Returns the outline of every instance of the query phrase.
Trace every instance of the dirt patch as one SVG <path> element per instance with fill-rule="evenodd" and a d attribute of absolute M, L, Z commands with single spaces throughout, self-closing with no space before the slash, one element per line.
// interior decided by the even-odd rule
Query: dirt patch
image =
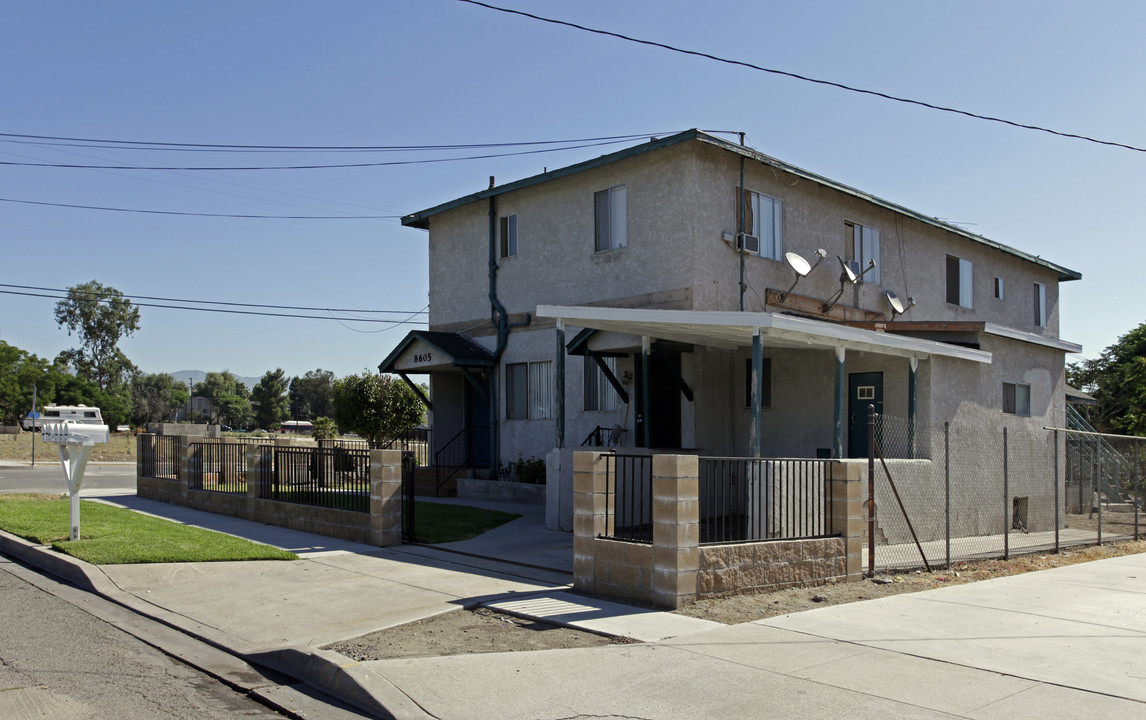
<path fill-rule="evenodd" d="M 355 639 L 330 645 L 325 648 L 359 661 L 466 654 L 592 647 L 635 642 L 624 638 L 612 638 L 543 622 L 518 618 L 483 608 L 472 611 L 463 609 L 449 612 L 432 618 L 365 635 Z"/>
<path fill-rule="evenodd" d="M 136 440 L 132 436 L 117 433 L 111 435 L 109 443 L 96 445 L 90 458 L 90 462 L 134 462 L 136 458 Z M 26 432 L 19 435 L 0 435 L 0 460 L 31 461 L 32 439 L 31 433 Z M 57 444 L 44 442 L 37 436 L 35 443 L 37 464 L 42 461 L 50 461 L 59 462 L 59 453 Z"/>
<path fill-rule="evenodd" d="M 1010 560 L 984 560 L 954 563 L 951 570 L 937 570 L 931 573 L 911 571 L 879 574 L 873 579 L 807 588 L 792 588 L 766 593 L 733 596 L 725 598 L 700 600 L 675 612 L 679 614 L 730 624 L 745 622 L 803 611 L 818 607 L 848 603 L 972 582 L 1125 555 L 1146 552 L 1146 539 L 1063 550 L 1059 553 L 1034 554 L 1015 557 Z"/>

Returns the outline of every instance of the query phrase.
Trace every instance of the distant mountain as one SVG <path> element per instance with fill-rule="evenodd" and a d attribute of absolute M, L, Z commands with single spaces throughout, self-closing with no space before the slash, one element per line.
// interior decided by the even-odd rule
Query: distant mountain
<path fill-rule="evenodd" d="M 194 370 L 181 370 L 167 373 L 180 382 L 186 385 L 189 378 L 193 384 L 197 384 L 205 380 L 206 371 Z M 236 376 L 238 380 L 244 384 L 248 390 L 253 389 L 261 379 L 260 377 Z"/>

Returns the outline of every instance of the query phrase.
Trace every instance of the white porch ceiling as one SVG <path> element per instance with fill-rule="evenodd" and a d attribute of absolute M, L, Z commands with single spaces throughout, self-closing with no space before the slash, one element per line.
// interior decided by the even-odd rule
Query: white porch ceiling
<path fill-rule="evenodd" d="M 855 351 L 924 359 L 932 355 L 990 364 L 992 353 L 934 341 L 857 328 L 787 315 L 759 312 L 709 311 L 541 305 L 537 307 L 536 316 L 562 320 L 568 325 L 726 349 L 751 347 L 754 334 L 758 329 L 766 346 L 803 349 L 815 348 L 828 349 L 842 348 Z"/>

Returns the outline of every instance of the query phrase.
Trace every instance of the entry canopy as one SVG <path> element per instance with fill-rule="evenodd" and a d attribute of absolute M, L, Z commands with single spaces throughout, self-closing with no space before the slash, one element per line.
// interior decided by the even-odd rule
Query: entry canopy
<path fill-rule="evenodd" d="M 493 357 L 489 350 L 460 334 L 448 332 L 411 331 L 379 366 L 380 373 L 425 373 L 462 367 L 486 368 L 494 366 Z"/>
<path fill-rule="evenodd" d="M 560 319 L 570 325 L 599 330 L 727 349 L 750 347 L 757 328 L 768 346 L 800 349 L 830 349 L 843 348 L 856 351 L 925 359 L 932 355 L 989 364 L 993 358 L 989 352 L 944 343 L 786 315 L 758 312 L 676 310 L 544 305 L 537 308 L 537 317 Z"/>

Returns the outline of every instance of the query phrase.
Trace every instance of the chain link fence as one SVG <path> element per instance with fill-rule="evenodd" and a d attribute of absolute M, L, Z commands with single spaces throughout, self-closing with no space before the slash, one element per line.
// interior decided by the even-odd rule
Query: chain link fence
<path fill-rule="evenodd" d="M 931 428 L 903 418 L 873 414 L 869 430 L 874 451 L 869 461 L 871 488 L 875 497 L 874 518 L 865 531 L 864 566 L 869 571 L 949 566 L 954 562 L 1052 550 L 1067 546 L 1139 537 L 1142 468 L 1146 460 L 1146 438 L 1116 438 L 1035 427 L 1024 418 L 1008 418 L 993 424 L 949 423 Z"/>

